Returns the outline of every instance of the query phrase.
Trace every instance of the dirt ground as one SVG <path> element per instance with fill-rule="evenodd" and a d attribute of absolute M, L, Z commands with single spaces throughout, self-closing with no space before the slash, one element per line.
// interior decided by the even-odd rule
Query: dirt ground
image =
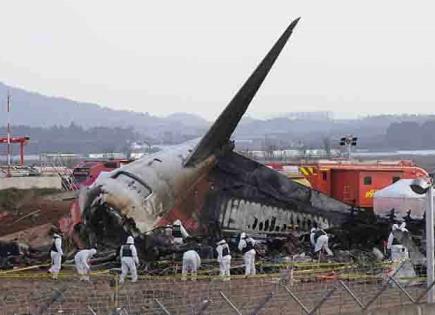
<path fill-rule="evenodd" d="M 165 314 L 164 308 L 171 314 L 230 314 L 235 313 L 233 306 L 244 314 L 252 313 L 259 314 L 304 314 L 302 308 L 291 295 L 288 290 L 310 311 L 329 293 L 329 296 L 316 314 L 345 314 L 361 310 L 353 298 L 336 282 L 323 282 L 301 283 L 293 285 L 280 283 L 278 276 L 266 276 L 249 279 L 233 279 L 226 282 L 214 279 L 191 281 L 149 279 L 118 286 L 111 275 L 101 275 L 100 277 L 94 276 L 90 283 L 84 283 L 73 278 L 66 280 L 36 280 L 2 279 L 0 285 L 0 314 Z M 369 303 L 382 288 L 383 282 L 367 283 L 348 281 L 347 285 L 363 304 Z M 371 304 L 373 308 L 407 304 L 411 303 L 398 288 L 389 287 Z M 412 296 L 417 297 L 422 291 L 421 287 L 406 288 Z M 117 308 L 126 313 L 111 313 Z"/>
<path fill-rule="evenodd" d="M 25 229 L 50 223 L 56 226 L 59 219 L 68 213 L 71 201 L 67 200 L 58 200 L 48 197 L 58 192 L 51 190 L 23 190 L 9 189 L 0 191 L 0 236 L 11 234 Z"/>

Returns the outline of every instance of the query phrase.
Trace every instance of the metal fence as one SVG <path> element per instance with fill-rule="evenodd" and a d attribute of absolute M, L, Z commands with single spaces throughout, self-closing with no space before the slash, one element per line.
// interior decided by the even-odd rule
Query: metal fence
<path fill-rule="evenodd" d="M 180 281 L 179 276 L 165 277 L 141 277 L 137 283 L 128 282 L 120 287 L 116 275 L 102 272 L 93 274 L 91 282 L 80 282 L 74 274 L 65 272 L 58 281 L 50 280 L 46 274 L 34 273 L 0 275 L 0 314 L 343 314 L 382 307 L 423 303 L 427 292 L 425 278 L 416 277 L 406 278 L 398 276 L 403 264 L 396 267 L 384 264 L 379 264 L 368 267 L 355 266 L 351 264 L 306 264 L 289 264 L 275 266 L 281 271 L 273 274 L 261 274 L 248 278 L 238 275 L 232 277 L 231 281 L 223 281 L 215 275 L 204 274 L 196 281 Z"/>

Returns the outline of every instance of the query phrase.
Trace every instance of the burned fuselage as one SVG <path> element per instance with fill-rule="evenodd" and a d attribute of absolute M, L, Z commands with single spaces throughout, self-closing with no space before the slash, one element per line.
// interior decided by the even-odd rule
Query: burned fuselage
<path fill-rule="evenodd" d="M 172 223 L 176 219 L 181 219 L 188 230 L 194 234 L 220 235 L 222 230 L 243 231 L 258 233 L 286 232 L 290 229 L 308 229 L 315 225 L 323 225 L 330 226 L 340 224 L 346 220 L 351 213 L 350 207 L 329 197 L 290 180 L 281 174 L 243 156 L 231 152 L 218 157 L 212 156 L 201 164 L 190 168 L 183 168 L 183 154 L 156 154 L 129 164 L 98 179 L 90 190 L 83 193 L 90 199 L 84 202 L 83 220 L 94 241 L 107 244 L 117 244 L 128 235 L 139 236 L 159 226 Z M 184 150 L 189 153 L 188 147 L 183 146 L 172 152 Z"/>
<path fill-rule="evenodd" d="M 117 243 L 124 234 L 138 235 L 151 231 L 164 216 L 187 196 L 199 180 L 208 174 L 214 163 L 215 157 L 211 156 L 202 162 L 187 168 L 183 166 L 186 159 L 198 141 L 192 141 L 163 152 L 159 152 L 145 157 L 99 177 L 88 190 L 82 192 L 83 203 L 83 220 L 90 233 L 96 233 L 97 240 L 112 240 Z"/>
<path fill-rule="evenodd" d="M 285 176 L 257 162 L 233 152 L 218 159 L 216 166 L 210 174 L 215 188 L 207 199 L 207 206 L 203 211 L 215 208 L 218 214 L 221 227 L 225 229 L 246 231 L 258 233 L 277 232 L 285 232 L 293 228 L 308 230 L 314 225 L 326 227 L 343 223 L 348 219 L 352 211 L 351 207 L 345 204 L 291 180 Z"/>
<path fill-rule="evenodd" d="M 123 233 L 137 235 L 145 233 L 164 221 L 164 216 L 170 216 L 181 204 L 185 207 L 192 193 L 197 195 L 195 189 L 215 165 L 217 157 L 231 153 L 232 148 L 230 138 L 247 108 L 287 42 L 299 20 L 295 19 L 286 29 L 268 53 L 226 107 L 215 122 L 203 137 L 197 141 L 191 141 L 168 150 L 162 151 L 146 157 L 100 177 L 88 191 L 82 192 L 80 200 L 83 221 L 91 242 L 120 243 Z"/>
<path fill-rule="evenodd" d="M 139 237 L 157 227 L 180 219 L 189 231 L 198 234 L 221 234 L 221 230 L 244 231 L 262 233 L 286 232 L 288 228 L 308 229 L 315 225 L 327 226 L 340 224 L 353 213 L 351 207 L 294 182 L 282 175 L 254 161 L 233 152 L 230 138 L 240 120 L 289 38 L 299 19 L 290 24 L 256 69 L 233 98 L 212 126 L 202 138 L 145 157 L 103 176 L 96 181 L 89 191 L 83 193 L 82 203 L 83 219 L 91 243 L 118 244 L 129 234 Z"/>

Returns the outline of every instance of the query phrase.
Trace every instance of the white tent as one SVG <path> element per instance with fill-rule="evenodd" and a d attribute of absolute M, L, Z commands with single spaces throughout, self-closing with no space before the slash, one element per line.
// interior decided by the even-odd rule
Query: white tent
<path fill-rule="evenodd" d="M 413 192 L 410 185 L 413 179 L 402 179 L 374 193 L 374 213 L 379 216 L 386 217 L 390 214 L 393 208 L 395 211 L 396 218 L 399 219 L 407 215 L 408 210 L 411 210 L 411 217 L 415 219 L 422 219 L 425 211 L 425 195 L 419 195 Z"/>

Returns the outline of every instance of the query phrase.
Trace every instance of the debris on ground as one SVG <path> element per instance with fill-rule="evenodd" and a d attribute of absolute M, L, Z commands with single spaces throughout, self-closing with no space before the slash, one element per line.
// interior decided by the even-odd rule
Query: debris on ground
<path fill-rule="evenodd" d="M 20 190 L 12 189 L 0 191 L 0 236 L 9 235 L 33 227 L 50 223 L 53 225 L 57 225 L 60 218 L 67 215 L 71 201 L 65 200 L 54 200 L 47 197 L 57 193 L 57 191 L 42 189 Z"/>
<path fill-rule="evenodd" d="M 60 231 L 59 227 L 70 214 L 71 204 L 71 194 L 65 194 L 29 191 L 18 191 L 12 190 L 8 193 L 9 201 L 4 194 L 0 194 L 0 266 L 4 269 L 50 263 L 49 251 L 52 241 L 52 233 Z M 256 247 L 259 272 L 264 273 L 278 272 L 283 265 L 288 266 L 304 263 L 330 264 L 351 263 L 361 266 L 375 265 L 387 258 L 380 247 L 368 247 L 364 248 L 360 228 L 354 226 L 346 230 L 334 228 L 327 230 L 332 240 L 330 245 L 334 252 L 334 257 L 323 256 L 313 258 L 308 232 L 297 229 L 285 232 L 261 233 L 252 235 L 257 241 Z M 164 226 L 153 230 L 146 235 L 137 238 L 136 243 L 141 256 L 141 263 L 138 270 L 141 275 L 164 275 L 173 274 L 182 255 L 186 250 L 195 249 L 203 259 L 203 272 L 213 273 L 219 271 L 215 256 L 215 239 L 207 235 L 188 236 L 183 244 L 175 244 L 172 236 Z M 79 235 L 90 232 L 78 223 L 70 235 L 64 235 L 65 254 L 64 259 L 65 267 L 73 263 L 73 256 L 78 248 L 86 248 L 86 241 L 81 240 Z M 92 261 L 94 267 L 109 270 L 117 270 L 119 266 L 118 249 L 110 247 L 105 248 L 103 243 L 103 247 L 98 249 L 98 254 Z M 237 248 L 238 240 L 238 232 L 227 232 L 222 236 L 227 239 L 233 258 L 232 273 L 243 273 L 243 259 Z M 422 253 L 414 254 L 418 247 L 411 239 L 411 234 L 397 236 L 410 250 L 413 263 L 421 263 Z M 322 274 L 321 279 L 327 279 L 337 277 L 331 269 L 328 273 Z M 349 249 L 350 244 L 345 244 L 340 240 L 346 237 L 353 240 L 353 248 Z M 386 236 L 377 236 L 372 233 L 371 238 L 375 240 Z M 286 267 L 289 273 L 294 267 Z M 371 232 L 381 230 L 372 228 Z"/>
<path fill-rule="evenodd" d="M 52 239 L 52 232 L 56 230 L 56 226 L 51 223 L 45 223 L 47 224 L 38 225 L 34 227 L 27 228 L 23 230 L 2 236 L 0 236 L 0 241 L 15 241 L 27 244 L 27 245 L 36 250 L 42 250 L 40 251 L 48 250 L 51 245 Z"/>

